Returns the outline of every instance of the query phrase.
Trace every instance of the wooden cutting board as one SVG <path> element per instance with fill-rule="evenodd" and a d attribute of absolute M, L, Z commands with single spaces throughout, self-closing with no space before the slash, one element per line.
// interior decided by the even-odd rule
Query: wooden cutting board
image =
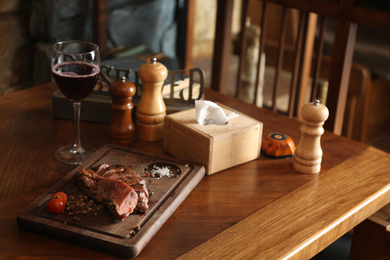
<path fill-rule="evenodd" d="M 18 215 L 17 220 L 20 227 L 35 232 L 55 237 L 121 257 L 132 258 L 138 255 L 150 240 L 205 175 L 205 170 L 203 166 L 184 163 L 173 160 L 169 157 L 157 157 L 119 146 L 109 144 L 102 148 L 84 163 L 70 173 L 27 207 L 23 212 Z M 90 210 L 81 211 L 65 211 L 59 214 L 52 214 L 47 211 L 47 203 L 56 191 L 64 191 L 69 197 L 72 195 L 75 199 L 87 199 L 78 189 L 75 184 L 75 178 L 80 170 L 98 166 L 104 163 L 112 165 L 121 164 L 132 167 L 140 173 L 141 177 L 145 178 L 147 186 L 151 194 L 149 200 L 149 210 L 143 214 L 132 214 L 122 222 L 115 218 L 105 206 L 93 205 Z M 163 177 L 159 179 L 147 176 L 155 164 L 160 167 L 169 166 L 171 172 L 177 173 L 177 177 Z"/>

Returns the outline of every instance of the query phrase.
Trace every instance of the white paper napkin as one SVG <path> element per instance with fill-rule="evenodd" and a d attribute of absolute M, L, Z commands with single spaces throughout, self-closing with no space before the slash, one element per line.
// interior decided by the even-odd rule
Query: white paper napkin
<path fill-rule="evenodd" d="M 228 121 L 233 118 L 238 116 L 239 115 L 233 112 L 228 115 L 226 115 L 222 108 L 213 102 L 205 100 L 195 100 L 196 119 L 199 124 L 202 125 L 214 124 L 221 125 L 227 124 Z"/>

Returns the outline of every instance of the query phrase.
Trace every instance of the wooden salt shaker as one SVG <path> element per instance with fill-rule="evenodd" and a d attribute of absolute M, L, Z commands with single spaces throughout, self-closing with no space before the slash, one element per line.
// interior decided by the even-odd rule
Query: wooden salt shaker
<path fill-rule="evenodd" d="M 301 138 L 296 148 L 295 154 L 293 158 L 293 165 L 294 169 L 302 173 L 306 173 L 315 174 L 320 172 L 322 159 L 322 151 L 320 141 L 321 137 L 324 132 L 323 124 L 327 119 L 329 115 L 329 111 L 325 105 L 320 104 L 319 100 L 316 100 L 313 102 L 305 104 L 302 108 L 301 113 L 303 119 L 303 123 L 300 128 L 301 132 Z"/>
<path fill-rule="evenodd" d="M 109 128 L 109 134 L 110 142 L 121 145 L 130 146 L 134 144 L 135 136 L 135 129 L 132 118 L 132 112 L 133 106 L 132 99 L 136 92 L 135 86 L 131 81 L 126 81 L 125 77 L 122 77 L 120 80 L 116 81 L 111 84 L 110 91 L 112 98 L 112 119 Z"/>
<path fill-rule="evenodd" d="M 162 139 L 163 135 L 164 120 L 166 113 L 166 107 L 162 95 L 162 90 L 164 82 L 167 77 L 168 72 L 165 66 L 157 61 L 156 57 L 152 57 L 150 63 L 145 63 L 139 67 L 138 74 L 142 82 L 142 93 L 141 98 L 137 106 L 136 119 L 137 130 L 136 134 L 139 139 L 146 141 L 157 141 Z"/>

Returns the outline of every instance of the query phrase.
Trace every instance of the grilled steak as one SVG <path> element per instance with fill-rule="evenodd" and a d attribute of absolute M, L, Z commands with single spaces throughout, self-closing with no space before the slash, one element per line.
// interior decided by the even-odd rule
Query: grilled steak
<path fill-rule="evenodd" d="M 115 179 L 120 180 L 128 185 L 135 190 L 138 196 L 138 202 L 135 211 L 143 213 L 150 207 L 148 207 L 149 193 L 146 184 L 145 180 L 141 177 L 138 172 L 128 167 L 121 165 L 115 165 L 111 166 L 106 164 L 102 164 L 98 169 L 97 173 L 104 178 Z"/>
<path fill-rule="evenodd" d="M 78 182 L 77 182 L 79 189 L 89 197 L 101 203 L 105 204 L 116 217 L 122 221 L 126 218 L 133 212 L 139 212 L 144 213 L 148 208 L 148 200 L 149 194 L 144 179 L 140 177 L 137 171 L 124 166 L 118 165 L 112 166 L 105 164 L 100 166 L 96 172 L 90 169 L 80 171 L 78 175 Z"/>

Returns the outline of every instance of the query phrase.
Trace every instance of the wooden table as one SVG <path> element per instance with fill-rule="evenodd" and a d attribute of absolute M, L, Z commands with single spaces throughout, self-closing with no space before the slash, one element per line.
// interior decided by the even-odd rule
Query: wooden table
<path fill-rule="evenodd" d="M 305 175 L 293 171 L 291 159 L 271 160 L 262 155 L 258 160 L 252 161 L 204 178 L 186 199 L 139 255 L 137 259 L 170 259 L 180 257 L 184 259 L 247 259 L 255 257 L 259 259 L 309 259 L 390 201 L 390 155 L 369 146 L 326 132 L 322 138 L 323 157 L 322 170 L 319 175 Z M 73 135 L 73 121 L 53 118 L 51 111 L 51 95 L 57 88 L 51 83 L 5 95 L 0 97 L 0 163 L 1 167 L 0 190 L 0 253 L 4 258 L 43 259 L 67 259 L 71 258 L 84 259 L 98 258 L 111 259 L 110 255 L 41 235 L 21 230 L 17 226 L 16 217 L 21 211 L 48 188 L 69 173 L 75 167 L 56 162 L 53 152 L 59 147 L 72 141 Z M 265 134 L 272 132 L 283 132 L 289 135 L 297 145 L 300 135 L 299 122 L 207 90 L 205 98 L 225 104 L 263 122 Z M 108 126 L 104 124 L 81 122 L 82 143 L 101 147 L 108 142 Z M 161 142 L 149 143 L 137 141 L 134 147 L 146 152 L 162 153 Z"/>

